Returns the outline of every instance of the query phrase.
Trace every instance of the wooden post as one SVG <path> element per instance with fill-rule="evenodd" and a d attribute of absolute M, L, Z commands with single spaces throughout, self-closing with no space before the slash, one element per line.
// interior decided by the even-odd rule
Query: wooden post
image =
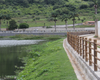
<path fill-rule="evenodd" d="M 78 36 L 76 34 L 76 51 L 78 54 L 78 48 L 77 50 L 78 42 Z"/>
<path fill-rule="evenodd" d="M 81 36 L 80 39 L 80 57 L 82 55 L 81 48 L 82 48 L 81 45 L 82 44 L 81 41 Z"/>
<path fill-rule="evenodd" d="M 75 34 L 75 51 L 77 51 L 77 36 Z"/>
<path fill-rule="evenodd" d="M 76 38 L 75 43 L 75 50 L 77 53 L 77 36 L 75 34 L 75 40 Z"/>
<path fill-rule="evenodd" d="M 69 34 L 70 36 L 69 43 L 71 46 L 71 34 Z"/>
<path fill-rule="evenodd" d="M 91 50 L 91 39 L 89 39 L 89 66 L 92 66 L 92 61 L 91 63 L 92 59 Z"/>
<path fill-rule="evenodd" d="M 71 38 L 70 43 L 71 47 L 73 42 L 72 41 L 73 38 L 71 33 Z"/>
<path fill-rule="evenodd" d="M 67 40 L 69 43 L 69 33 L 67 31 Z"/>
<path fill-rule="evenodd" d="M 69 42 L 69 38 L 70 40 L 69 36 L 70 38 L 69 33 L 68 31 L 68 44 Z"/>
<path fill-rule="evenodd" d="M 82 39 L 83 50 L 82 48 L 83 52 L 83 60 L 84 58 L 84 36 Z"/>
<path fill-rule="evenodd" d="M 76 53 L 77 51 L 77 34 L 76 36 Z"/>
<path fill-rule="evenodd" d="M 70 34 L 68 32 L 68 37 L 69 35 L 68 40 L 68 44 L 70 40 Z"/>
<path fill-rule="evenodd" d="M 69 34 L 70 38 L 69 39 L 69 43 L 71 46 L 71 34 Z"/>
<path fill-rule="evenodd" d="M 75 52 L 76 50 L 76 36 L 74 35 L 75 41 L 74 46 Z"/>
<path fill-rule="evenodd" d="M 85 59 L 87 63 L 88 59 L 87 56 L 88 58 L 87 51 L 87 38 L 85 38 Z"/>
<path fill-rule="evenodd" d="M 73 37 L 73 46 L 72 44 L 74 50 L 74 35 Z"/>
<path fill-rule="evenodd" d="M 77 49 L 79 55 L 80 46 L 79 48 L 79 36 L 76 38 L 78 38 L 77 45 Z"/>
<path fill-rule="evenodd" d="M 97 50 L 96 52 L 97 48 L 97 40 L 94 40 L 94 71 L 97 71 L 97 65 L 96 67 L 97 62 L 97 58 L 96 60 L 97 54 Z"/>
<path fill-rule="evenodd" d="M 69 41 L 70 46 L 71 44 L 71 34 L 69 34 L 70 36 Z"/>
<path fill-rule="evenodd" d="M 71 45 L 73 49 L 73 35 L 71 33 Z"/>
<path fill-rule="evenodd" d="M 73 34 L 73 49 L 75 49 L 75 38 Z"/>

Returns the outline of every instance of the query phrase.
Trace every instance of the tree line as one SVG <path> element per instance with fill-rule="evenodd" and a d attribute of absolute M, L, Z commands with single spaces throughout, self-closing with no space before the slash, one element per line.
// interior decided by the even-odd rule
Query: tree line
<path fill-rule="evenodd" d="M 31 5 L 33 3 L 46 4 L 51 4 L 51 5 L 64 3 L 65 1 L 69 1 L 67 0 L 0 0 L 1 5 L 2 4 L 4 4 L 11 5 L 9 4 L 13 5 L 11 4 L 17 5 L 21 5 L 25 7 L 28 7 L 30 3 Z"/>
<path fill-rule="evenodd" d="M 6 6 L 2 7 L 3 6 L 0 6 L 1 10 L 1 13 L 5 14 L 9 14 L 10 13 L 11 18 L 13 14 L 14 15 L 16 15 L 14 16 L 19 15 L 19 17 L 22 13 L 22 17 L 24 15 L 29 15 L 33 16 L 38 15 L 43 15 L 49 20 L 54 20 L 55 22 L 55 26 L 56 24 L 57 19 L 62 19 L 60 20 L 65 21 L 66 25 L 67 24 L 67 20 L 71 18 L 72 18 L 73 24 L 73 26 L 75 29 L 74 25 L 76 18 L 74 17 L 78 17 L 78 20 L 80 20 L 79 18 L 79 14 L 87 13 L 89 14 L 87 15 L 93 14 L 93 12 L 95 12 L 93 9 L 95 6 L 95 9 L 97 4 L 99 8 L 100 0 L 82 0 L 83 2 L 83 3 L 80 1 L 78 1 L 76 0 L 71 3 L 71 1 L 69 0 L 0 0 L 0 4 L 3 5 L 3 4 L 5 5 L 6 4 Z M 10 6 L 10 9 L 7 5 L 12 5 L 12 7 Z M 33 20 L 35 21 L 35 17 Z M 85 19 L 81 19 L 82 21 Z M 100 13 L 100 11 L 97 12 Z M 24 7 L 19 7 L 22 6 Z M 8 8 L 8 12 L 7 10 Z M 87 12 L 91 12 L 89 13 Z M 70 14 L 70 18 L 69 16 Z M 26 7 L 28 8 L 25 8 Z M 92 9 L 92 12 L 91 11 Z"/>
<path fill-rule="evenodd" d="M 83 2 L 82 2 L 78 0 L 0 0 L 0 13 L 5 14 L 9 14 L 13 17 L 18 17 L 18 16 L 22 17 L 24 15 L 41 15 L 48 16 L 49 14 L 50 13 L 54 10 L 58 11 L 60 14 L 65 14 L 66 13 L 70 11 L 71 11 L 75 12 L 73 11 L 78 10 L 76 11 L 82 14 L 87 13 L 91 13 L 89 15 L 94 12 L 92 11 L 94 10 L 90 10 L 94 8 L 94 6 L 93 8 L 94 4 L 92 0 L 91 1 L 89 0 L 83 0 Z M 98 5 L 100 5 L 100 1 L 98 0 Z M 98 9 L 99 11 L 97 12 L 100 12 L 100 10 Z M 63 13 L 62 12 L 63 10 Z M 83 12 L 84 10 L 84 13 Z"/>

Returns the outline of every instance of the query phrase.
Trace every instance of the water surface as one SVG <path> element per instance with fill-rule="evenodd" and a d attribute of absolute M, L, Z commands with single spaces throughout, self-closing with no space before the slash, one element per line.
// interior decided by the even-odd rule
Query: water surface
<path fill-rule="evenodd" d="M 42 40 L 0 40 L 0 47 L 6 47 L 10 46 L 23 45 L 35 44 L 41 41 L 44 41 Z"/>
<path fill-rule="evenodd" d="M 27 55 L 27 53 L 26 48 L 30 45 L 35 44 L 41 41 L 44 41 L 42 40 L 0 40 L 0 77 L 1 75 L 0 79 L 2 76 L 2 78 L 7 75 L 15 75 L 16 68 L 14 67 L 17 66 L 21 66 L 25 65 L 23 64 L 21 59 L 18 58 L 21 58 Z"/>

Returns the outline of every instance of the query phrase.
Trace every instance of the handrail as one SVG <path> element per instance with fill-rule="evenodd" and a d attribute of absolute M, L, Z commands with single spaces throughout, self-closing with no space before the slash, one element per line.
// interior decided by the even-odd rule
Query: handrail
<path fill-rule="evenodd" d="M 69 32 L 67 33 L 68 41 L 68 42 L 77 53 L 81 56 L 82 56 L 83 60 L 84 58 L 87 63 L 88 60 L 90 67 L 93 63 L 94 67 L 94 71 L 97 71 L 98 70 L 98 66 L 96 65 L 98 65 L 97 61 L 100 61 L 100 60 L 97 55 L 99 53 L 100 53 L 99 49 L 98 51 L 97 48 L 97 46 L 100 46 L 100 44 L 97 44 L 97 40 L 92 41 L 92 39 L 88 39 L 84 37 L 81 37 L 78 35 L 82 34 L 86 34 L 86 32 Z M 89 33 L 88 31 L 87 33 Z"/>

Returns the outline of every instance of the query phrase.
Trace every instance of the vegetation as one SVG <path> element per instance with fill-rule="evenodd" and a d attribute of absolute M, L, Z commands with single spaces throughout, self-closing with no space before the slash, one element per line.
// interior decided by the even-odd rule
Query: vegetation
<path fill-rule="evenodd" d="M 75 26 L 76 16 L 79 20 L 79 15 L 78 14 L 74 12 L 73 14 L 72 12 L 70 18 L 72 18 L 73 23 L 73 27 L 75 30 Z"/>
<path fill-rule="evenodd" d="M 70 19 L 69 15 L 63 14 L 62 18 L 61 16 L 62 21 L 65 21 L 66 29 L 67 31 L 67 23 L 68 19 Z"/>
<path fill-rule="evenodd" d="M 94 0 L 57 0 L 53 1 L 55 0 L 1 0 L 0 3 L 0 13 L 4 15 L 8 15 L 17 22 L 17 25 L 20 25 L 20 23 L 27 23 L 30 27 L 43 26 L 45 22 L 45 26 L 50 26 L 55 24 L 53 23 L 56 23 L 56 25 L 61 25 L 65 24 L 65 19 L 64 21 L 63 19 L 64 22 L 61 22 L 63 14 L 64 15 L 69 15 L 70 13 L 77 12 L 77 13 L 80 17 L 80 21 L 76 20 L 75 23 L 81 23 L 81 20 L 85 17 L 86 19 L 82 21 L 89 21 L 87 20 L 92 21 L 93 19 L 93 15 L 95 12 L 94 7 L 94 3 L 96 2 L 93 2 Z M 8 20 L 6 20 L 2 19 L 1 22 L 1 28 L 7 28 L 8 22 Z M 95 3 L 99 6 L 97 7 L 98 9 L 98 16 L 96 17 L 99 17 L 100 11 L 99 4 L 100 6 L 100 1 L 98 0 L 95 0 L 95 1 L 98 1 Z M 58 16 L 54 20 L 51 16 L 51 15 L 54 11 Z M 66 24 L 69 23 L 67 24 L 71 24 L 74 22 L 70 19 L 68 19 Z M 55 21 L 57 22 L 53 22 L 54 21 Z"/>
<path fill-rule="evenodd" d="M 60 14 L 61 15 L 65 13 L 69 13 L 71 10 L 72 12 L 76 11 L 83 15 L 86 15 L 84 14 L 89 12 L 91 14 L 87 14 L 90 15 L 94 12 L 93 9 L 94 8 L 93 5 L 94 5 L 93 0 L 83 0 L 85 1 L 77 0 L 59 0 L 61 1 L 57 0 L 53 1 L 54 0 L 1 0 L 0 3 L 1 4 L 0 9 L 1 9 L 0 13 L 5 14 L 9 14 L 13 17 L 15 17 L 22 16 L 20 17 L 27 15 L 33 15 L 31 16 L 39 15 L 43 15 L 48 17 L 49 16 L 49 12 L 50 13 L 54 10 L 58 11 Z M 100 4 L 99 2 L 98 5 Z M 92 8 L 92 12 L 91 10 Z"/>
<path fill-rule="evenodd" d="M 45 26 L 50 26 L 55 24 L 55 32 L 56 30 L 56 25 L 61 25 L 66 23 L 66 29 L 67 27 L 67 21 L 69 25 L 73 23 L 73 27 L 75 23 L 79 23 L 90 20 L 90 21 L 93 20 L 93 14 L 96 13 L 97 13 L 97 7 L 98 9 L 98 15 L 95 16 L 99 18 L 97 19 L 100 19 L 99 14 L 100 14 L 100 10 L 99 6 L 100 4 L 100 0 L 60 0 L 0 0 L 0 28 L 8 28 L 9 30 L 13 30 L 17 28 L 19 24 L 21 26 L 22 23 L 27 23 L 30 27 L 43 26 L 45 22 Z M 24 70 L 19 73 L 17 79 L 20 80 L 42 80 L 49 80 L 47 79 L 53 80 L 51 79 L 56 80 L 60 79 L 63 80 L 77 80 L 74 72 L 71 66 L 70 62 L 63 49 L 62 44 L 62 39 L 60 40 L 55 41 L 51 42 L 48 42 L 44 44 L 31 46 L 28 54 L 27 57 L 27 58 L 22 59 L 24 60 L 26 64 L 24 68 L 23 68 Z M 15 35 L 17 36 L 12 36 L 9 38 L 24 39 L 38 39 L 55 40 L 60 38 L 60 36 L 47 36 L 46 34 L 46 37 L 40 36 L 26 35 L 28 36 L 20 35 Z M 2 13 L 4 15 L 9 15 L 9 18 L 2 17 Z M 65 19 L 61 16 L 66 16 L 64 15 L 70 16 Z M 80 15 L 80 19 L 76 20 L 75 17 L 78 17 L 78 19 Z M 9 23 L 8 24 L 8 20 L 10 19 L 12 18 Z M 63 19 L 64 22 L 65 20 L 65 23 L 60 21 Z M 77 14 L 73 15 L 75 13 L 73 12 L 77 12 Z M 79 26 L 77 27 L 81 27 L 83 26 Z M 71 17 L 72 19 L 72 20 L 70 19 Z M 24 28 L 26 26 L 25 24 Z M 96 1 L 98 2 L 93 2 Z M 95 7 L 95 12 L 94 10 Z M 71 14 L 72 12 L 73 14 Z M 8 25 L 9 24 L 9 27 Z"/>
<path fill-rule="evenodd" d="M 51 17 L 53 17 L 53 21 L 55 22 L 55 32 L 56 30 L 56 26 L 57 18 L 59 14 L 55 11 L 51 13 Z"/>
<path fill-rule="evenodd" d="M 22 23 L 19 25 L 19 29 L 22 29 L 29 28 L 29 25 L 26 23 Z"/>
<path fill-rule="evenodd" d="M 94 27 L 96 25 L 78 25 L 74 27 L 78 28 L 83 28 Z M 68 28 L 73 28 L 73 26 L 72 26 Z"/>
<path fill-rule="evenodd" d="M 6 20 L 10 20 L 12 18 L 8 15 L 6 15 L 2 14 L 4 15 L 0 14 L 0 31 L 1 29 L 1 21 L 2 19 Z M 8 23 L 7 21 L 7 25 L 8 27 Z"/>
<path fill-rule="evenodd" d="M 46 26 L 46 28 L 53 28 L 50 26 Z"/>
<path fill-rule="evenodd" d="M 54 80 L 77 80 L 76 76 L 69 60 L 64 50 L 63 51 L 62 40 L 64 39 L 61 39 L 59 40 L 54 41 L 50 42 L 52 41 L 43 44 L 37 45 L 33 45 L 28 48 L 28 52 L 29 50 L 27 57 L 23 59 L 25 63 L 26 63 L 24 68 L 23 68 L 24 70 L 20 72 L 17 72 L 18 74 L 17 80 L 49 80 L 47 79 Z"/>
<path fill-rule="evenodd" d="M 53 26 L 54 25 L 54 21 L 47 21 L 47 19 L 43 16 L 41 16 L 41 19 L 36 21 L 36 24 L 35 21 L 34 23 L 32 19 L 28 17 L 29 18 L 25 17 L 17 18 L 11 18 L 14 19 L 16 21 L 17 25 L 20 25 L 20 23 L 26 23 L 31 27 L 44 26 L 44 22 L 45 24 L 45 26 Z M 83 22 L 90 21 L 93 21 L 94 20 L 92 16 L 80 16 L 79 14 L 80 18 L 81 19 L 85 18 L 85 20 Z M 7 26 L 7 22 L 9 21 L 5 20 L 1 20 L 1 28 L 6 28 Z M 61 21 L 59 18 L 56 23 L 56 25 L 65 25 L 65 21 Z M 70 19 L 68 19 L 67 24 L 72 24 L 72 20 Z M 76 23 L 82 23 L 82 22 L 81 20 L 76 20 L 75 24 Z M 98 13 L 97 18 L 99 18 L 100 20 L 100 17 Z"/>
<path fill-rule="evenodd" d="M 36 41 L 37 39 L 50 40 L 55 40 L 66 37 L 67 36 L 61 36 L 57 35 L 59 36 L 55 35 L 42 35 L 44 36 L 40 35 L 28 35 L 21 34 L 13 36 L 0 37 L 3 38 L 8 38 L 20 40 L 18 39 L 22 40 L 26 39 L 25 40 L 35 39 Z"/>
<path fill-rule="evenodd" d="M 12 19 L 9 23 L 8 30 L 12 30 L 17 29 L 18 25 L 17 25 L 15 20 Z"/>

